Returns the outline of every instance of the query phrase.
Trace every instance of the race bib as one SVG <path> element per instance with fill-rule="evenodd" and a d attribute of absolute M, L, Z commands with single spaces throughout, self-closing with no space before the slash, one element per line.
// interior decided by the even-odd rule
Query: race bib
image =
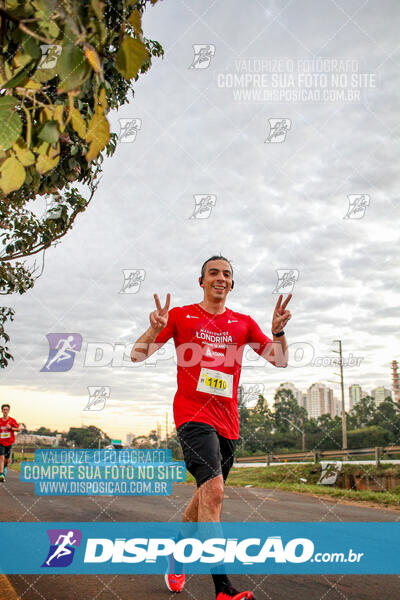
<path fill-rule="evenodd" d="M 196 390 L 209 394 L 217 395 L 232 398 L 233 390 L 233 375 L 217 371 L 212 369 L 202 368 L 200 374 Z"/>
<path fill-rule="evenodd" d="M 0 439 L 4 439 L 12 437 L 11 436 L 11 435 L 9 431 L 5 432 L 1 432 L 0 435 Z"/>

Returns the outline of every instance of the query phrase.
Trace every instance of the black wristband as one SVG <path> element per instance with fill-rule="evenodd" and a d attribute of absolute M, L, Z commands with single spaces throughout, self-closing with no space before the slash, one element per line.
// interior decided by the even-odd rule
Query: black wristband
<path fill-rule="evenodd" d="M 282 332 L 274 333 L 272 331 L 272 335 L 277 337 L 281 337 L 281 336 L 285 335 L 284 331 L 280 331 Z"/>

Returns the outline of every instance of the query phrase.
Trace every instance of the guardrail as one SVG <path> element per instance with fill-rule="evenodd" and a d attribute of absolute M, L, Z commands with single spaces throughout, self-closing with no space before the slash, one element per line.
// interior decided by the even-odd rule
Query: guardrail
<path fill-rule="evenodd" d="M 284 462 L 304 460 L 310 460 L 310 462 L 319 462 L 320 460 L 335 459 L 335 458 L 347 460 L 353 458 L 368 455 L 374 455 L 377 467 L 385 455 L 392 455 L 400 454 L 400 446 L 387 446 L 385 447 L 366 448 L 358 449 L 336 450 L 313 451 L 299 452 L 280 454 L 270 454 L 259 456 L 237 457 L 235 462 L 266 462 L 268 466 L 272 462 Z"/>

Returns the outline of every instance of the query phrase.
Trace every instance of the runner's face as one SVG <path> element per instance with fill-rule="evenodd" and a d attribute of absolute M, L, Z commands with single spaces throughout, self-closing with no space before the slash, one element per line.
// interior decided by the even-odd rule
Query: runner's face
<path fill-rule="evenodd" d="M 232 274 L 230 264 L 223 260 L 219 259 L 207 263 L 205 273 L 203 280 L 203 284 L 204 294 L 214 300 L 225 300 L 228 293 L 231 289 L 232 285 Z"/>
<path fill-rule="evenodd" d="M 3 418 L 7 418 L 9 413 L 9 407 L 3 407 L 2 411 L 3 413 Z"/>

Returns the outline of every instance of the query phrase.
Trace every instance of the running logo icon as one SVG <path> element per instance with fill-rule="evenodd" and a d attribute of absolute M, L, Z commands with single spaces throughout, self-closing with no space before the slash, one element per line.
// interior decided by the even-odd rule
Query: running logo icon
<path fill-rule="evenodd" d="M 83 410 L 86 411 L 99 411 L 104 409 L 107 399 L 110 397 L 111 389 L 109 386 L 88 386 L 89 398 L 87 404 Z"/>
<path fill-rule="evenodd" d="M 187 68 L 192 69 L 205 69 L 209 67 L 212 58 L 215 54 L 215 44 L 193 44 L 194 57 L 191 65 Z"/>
<path fill-rule="evenodd" d="M 122 269 L 124 280 L 121 289 L 119 293 L 133 294 L 138 292 L 140 289 L 141 283 L 145 278 L 145 269 Z"/>
<path fill-rule="evenodd" d="M 260 383 L 253 383 L 255 384 L 247 383 L 241 384 L 243 392 L 243 400 L 246 405 L 251 402 L 258 401 L 260 395 L 264 395 L 264 384 Z"/>
<path fill-rule="evenodd" d="M 370 203 L 370 196 L 367 194 L 351 194 L 347 196 L 349 203 L 347 214 L 342 218 L 347 219 L 360 219 L 364 217 L 366 210 Z"/>
<path fill-rule="evenodd" d="M 295 284 L 299 277 L 299 271 L 295 269 L 292 270 L 288 269 L 277 269 L 276 272 L 278 277 L 278 281 L 276 286 L 272 293 L 276 293 L 283 294 L 292 292 Z"/>
<path fill-rule="evenodd" d="M 142 124 L 142 120 L 138 118 L 120 118 L 119 120 L 120 130 L 118 138 L 119 142 L 124 143 L 133 143 L 136 139 L 137 133 L 141 128 Z"/>
<path fill-rule="evenodd" d="M 49 355 L 45 364 L 41 370 L 41 372 L 63 372 L 68 371 L 72 368 L 75 358 L 75 353 L 81 350 L 82 342 L 82 336 L 77 333 L 51 333 L 46 336 L 50 345 Z"/>
<path fill-rule="evenodd" d="M 56 66 L 58 59 L 61 54 L 62 50 L 62 46 L 55 44 L 51 45 L 43 44 L 39 46 L 41 47 L 42 57 L 38 65 L 37 69 L 52 69 Z"/>
<path fill-rule="evenodd" d="M 195 205 L 194 210 L 192 214 L 188 219 L 206 219 L 210 216 L 212 209 L 216 204 L 216 195 L 210 194 L 197 194 L 193 196 L 195 201 Z"/>
<path fill-rule="evenodd" d="M 268 120 L 269 122 L 269 126 L 270 130 L 269 134 L 264 143 L 281 143 L 285 141 L 287 133 L 291 128 L 291 119 L 284 118 L 280 119 L 272 118 Z"/>
<path fill-rule="evenodd" d="M 40 567 L 54 567 L 52 568 L 67 567 L 72 563 L 76 547 L 80 546 L 82 535 L 81 530 L 56 529 L 47 530 L 50 542 L 50 546 L 48 554 L 44 562 Z"/>

